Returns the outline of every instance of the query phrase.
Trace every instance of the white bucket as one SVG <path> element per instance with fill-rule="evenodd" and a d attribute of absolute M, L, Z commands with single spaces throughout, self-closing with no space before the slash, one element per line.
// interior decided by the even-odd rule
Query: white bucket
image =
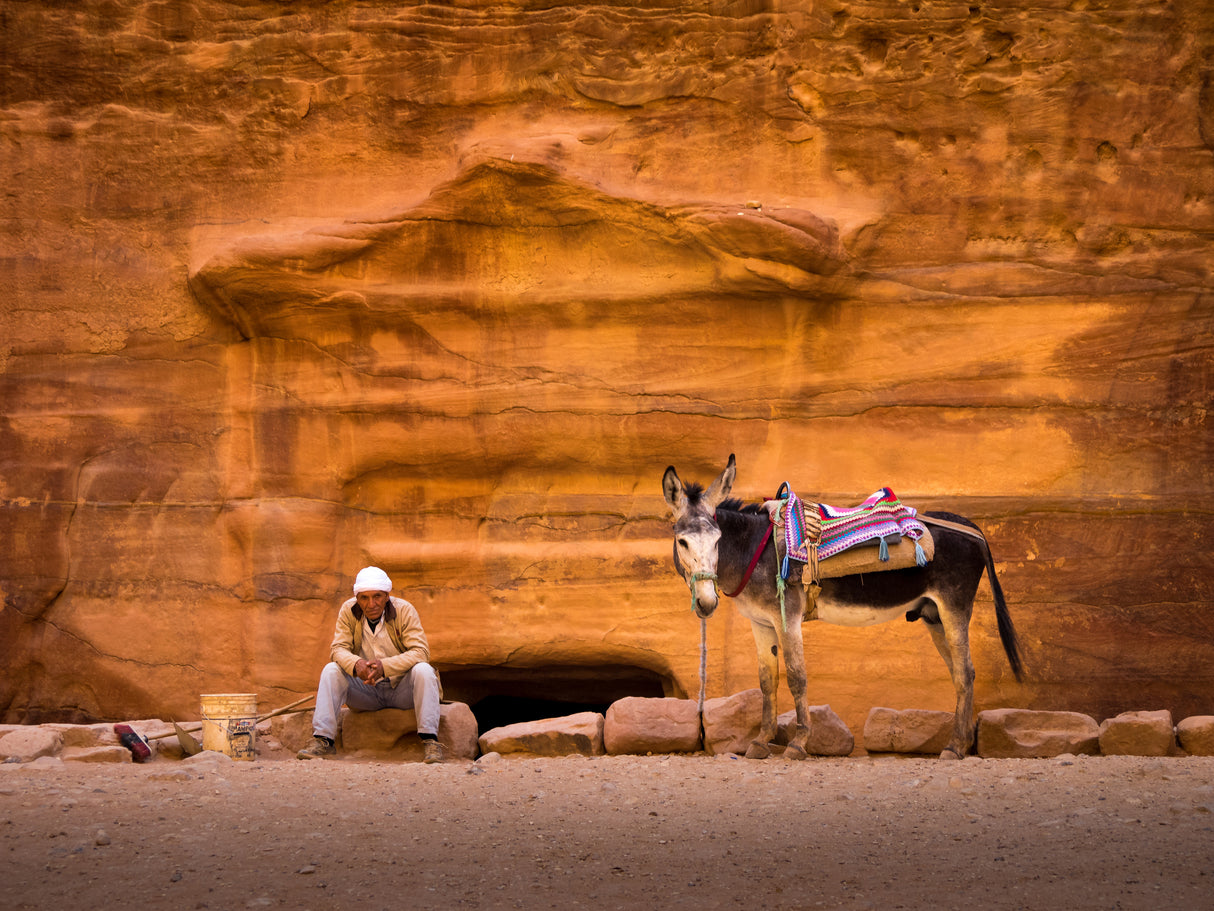
<path fill-rule="evenodd" d="M 237 760 L 253 760 L 256 754 L 256 694 L 202 694 L 201 698 L 202 732 L 202 749 L 221 752 Z"/>

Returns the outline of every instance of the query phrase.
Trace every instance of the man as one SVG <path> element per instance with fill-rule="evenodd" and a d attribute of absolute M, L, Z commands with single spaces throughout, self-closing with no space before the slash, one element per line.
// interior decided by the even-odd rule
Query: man
<path fill-rule="evenodd" d="M 436 672 L 429 662 L 428 644 L 416 610 L 408 601 L 391 596 L 392 581 L 379 567 L 367 567 L 359 571 L 353 587 L 354 596 L 340 606 L 329 661 L 322 671 L 313 719 L 314 741 L 296 755 L 301 759 L 336 757 L 335 741 L 340 708 L 344 701 L 353 711 L 374 711 L 385 708 L 415 709 L 419 735 L 424 745 L 424 762 L 443 762 L 443 749 L 437 738 L 440 715 L 440 688 Z"/>

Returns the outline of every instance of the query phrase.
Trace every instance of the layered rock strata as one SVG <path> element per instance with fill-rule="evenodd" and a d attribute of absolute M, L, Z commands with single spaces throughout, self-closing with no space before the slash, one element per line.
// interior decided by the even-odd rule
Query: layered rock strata
<path fill-rule="evenodd" d="M 452 699 L 494 694 L 603 704 L 625 696 L 697 696 L 699 635 L 671 566 L 659 477 L 672 462 L 685 478 L 709 481 L 736 451 L 741 495 L 758 499 L 788 480 L 801 495 L 847 505 L 888 484 L 910 505 L 963 512 L 985 528 L 1025 646 L 1028 681 L 1017 686 L 1000 652 L 985 584 L 973 628 L 978 704 L 1112 716 L 1145 703 L 1182 716 L 1208 713 L 1214 696 L 1214 573 L 1210 433 L 1214 108 L 1210 3 L 919 3 L 431 4 L 130 3 L 1 3 L 0 132 L 7 192 L 0 201 L 0 716 L 7 722 L 197 716 L 199 693 L 254 692 L 270 707 L 309 693 L 326 658 L 336 608 L 360 565 L 381 564 L 419 610 Z M 856 630 L 807 627 L 811 696 L 860 731 L 873 704 L 952 709 L 952 686 L 920 623 Z M 725 608 L 707 630 L 709 696 L 752 688 L 758 677 L 747 623 Z"/>

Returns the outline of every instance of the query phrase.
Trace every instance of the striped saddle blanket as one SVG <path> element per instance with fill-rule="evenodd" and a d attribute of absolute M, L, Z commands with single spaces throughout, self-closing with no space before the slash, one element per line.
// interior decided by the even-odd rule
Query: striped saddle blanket
<path fill-rule="evenodd" d="M 890 488 L 885 487 L 869 496 L 859 507 L 841 508 L 817 503 L 823 533 L 819 545 L 819 559 L 826 559 L 852 547 L 877 544 L 882 553 L 905 536 L 917 543 L 927 532 L 926 526 L 916 518 L 916 510 L 903 504 Z"/>
<path fill-rule="evenodd" d="M 780 516 L 785 535 L 781 577 L 787 579 L 790 571 L 789 559 L 810 564 L 810 578 L 816 581 L 821 576 L 835 576 L 859 571 L 871 558 L 861 558 L 859 564 L 852 560 L 820 563 L 854 548 L 875 545 L 878 549 L 875 565 L 869 565 L 868 571 L 911 565 L 912 554 L 899 544 L 904 536 L 914 545 L 913 562 L 921 567 L 931 560 L 932 540 L 924 524 L 916 518 L 916 509 L 903 504 L 890 488 L 886 487 L 874 493 L 857 507 L 845 508 L 803 501 L 784 483 L 774 501 L 770 501 L 774 521 Z M 897 548 L 899 558 L 890 565 L 890 551 L 891 546 Z"/>

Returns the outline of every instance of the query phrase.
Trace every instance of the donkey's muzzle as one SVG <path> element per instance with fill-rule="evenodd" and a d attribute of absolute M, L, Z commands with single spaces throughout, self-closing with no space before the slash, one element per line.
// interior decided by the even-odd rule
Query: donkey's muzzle
<path fill-rule="evenodd" d="M 691 593 L 693 611 L 700 618 L 707 619 L 714 613 L 719 604 L 719 596 L 716 586 L 716 575 L 712 573 L 695 573 L 688 583 Z"/>

